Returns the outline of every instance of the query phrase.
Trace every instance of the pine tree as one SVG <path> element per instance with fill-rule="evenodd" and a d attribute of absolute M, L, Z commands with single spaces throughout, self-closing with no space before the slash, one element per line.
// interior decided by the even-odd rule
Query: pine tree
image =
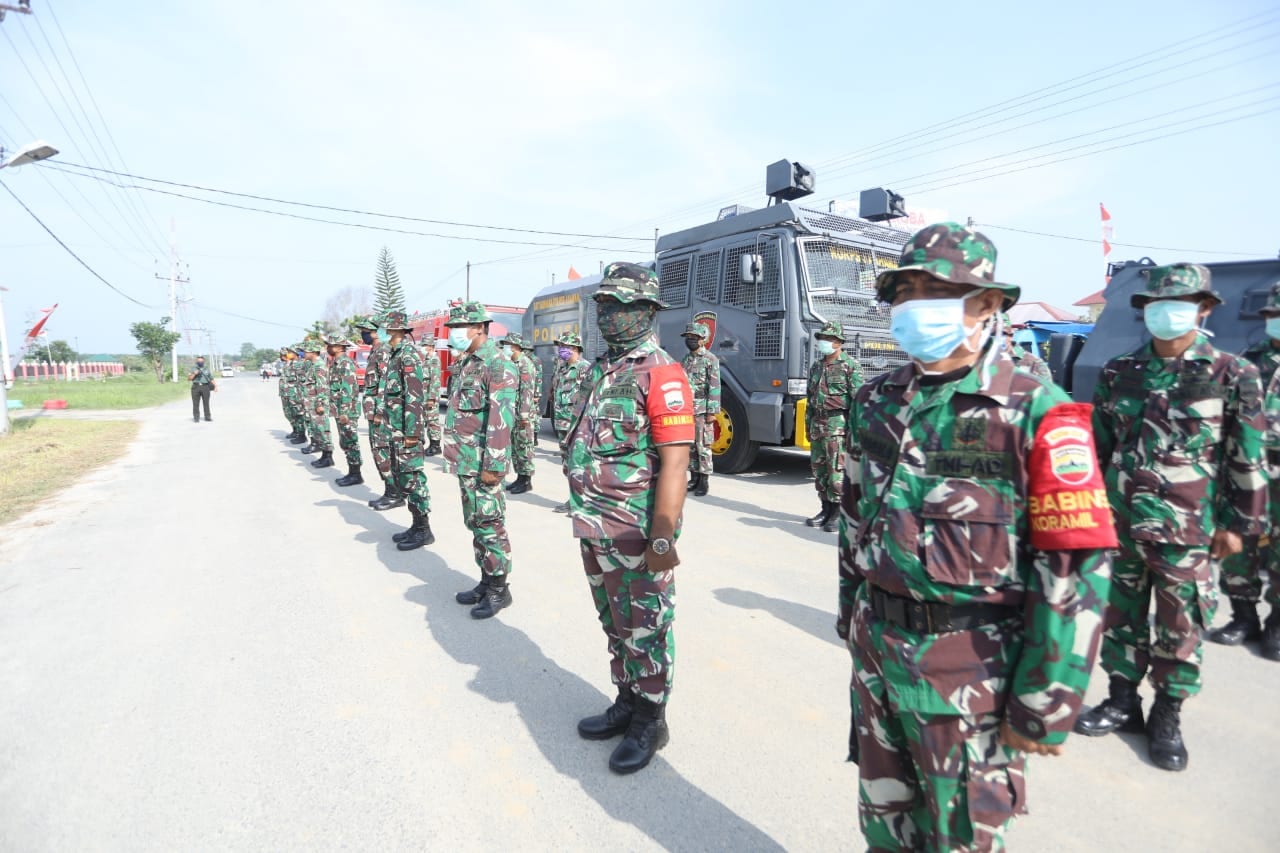
<path fill-rule="evenodd" d="M 392 310 L 405 311 L 405 299 L 393 258 L 388 248 L 384 246 L 381 251 L 378 261 L 374 285 L 375 293 L 375 312 L 380 313 Z"/>

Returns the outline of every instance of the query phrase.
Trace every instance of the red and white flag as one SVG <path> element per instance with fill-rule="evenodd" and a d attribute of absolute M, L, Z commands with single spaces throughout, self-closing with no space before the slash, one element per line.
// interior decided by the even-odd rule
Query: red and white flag
<path fill-rule="evenodd" d="M 577 272 L 575 268 L 571 264 L 567 275 L 567 279 L 571 281 L 576 280 L 582 278 L 581 274 Z"/>
<path fill-rule="evenodd" d="M 1113 227 L 1111 224 L 1111 216 L 1103 203 L 1099 203 L 1100 208 L 1102 239 L 1104 262 L 1109 264 L 1109 256 L 1112 250 L 1111 241 L 1113 238 Z M 1110 280 L 1110 274 L 1104 276 L 1105 281 L 1109 284 Z"/>
<path fill-rule="evenodd" d="M 42 316 L 25 336 L 28 340 L 36 338 L 41 332 L 49 318 L 59 305 L 55 303 L 51 308 L 41 310 Z"/>

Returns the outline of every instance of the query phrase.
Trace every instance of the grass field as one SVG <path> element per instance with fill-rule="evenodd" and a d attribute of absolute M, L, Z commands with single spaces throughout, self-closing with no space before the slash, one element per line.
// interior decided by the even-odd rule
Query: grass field
<path fill-rule="evenodd" d="M 137 421 L 109 421 L 22 419 L 13 422 L 11 434 L 0 437 L 0 524 L 6 523 L 28 511 L 34 504 L 72 484 L 87 471 L 111 461 L 122 454 L 139 429 Z"/>
<path fill-rule="evenodd" d="M 40 409 L 45 400 L 61 399 L 66 400 L 70 409 L 130 409 L 143 408 L 189 397 L 191 383 L 158 383 L 153 376 L 127 375 L 103 380 L 89 380 L 73 382 L 16 382 L 8 392 L 9 400 L 21 400 L 25 409 Z"/>

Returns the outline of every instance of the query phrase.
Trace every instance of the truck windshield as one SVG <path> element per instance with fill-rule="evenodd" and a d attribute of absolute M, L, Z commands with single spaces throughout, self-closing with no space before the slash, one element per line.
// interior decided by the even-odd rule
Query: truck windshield
<path fill-rule="evenodd" d="M 874 329 L 888 329 L 889 311 L 875 299 L 875 277 L 879 272 L 896 267 L 897 257 L 872 253 L 869 249 L 820 238 L 800 240 L 800 253 L 812 309 L 825 320 L 836 320 L 855 327 Z"/>

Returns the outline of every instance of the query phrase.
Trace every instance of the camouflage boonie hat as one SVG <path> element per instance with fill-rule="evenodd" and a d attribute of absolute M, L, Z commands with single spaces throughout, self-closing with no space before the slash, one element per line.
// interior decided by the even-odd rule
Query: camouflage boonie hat
<path fill-rule="evenodd" d="M 522 335 L 515 333 L 507 335 L 502 342 L 503 344 L 518 347 L 526 350 L 527 346 L 523 339 Z"/>
<path fill-rule="evenodd" d="M 838 321 L 829 321 L 815 334 L 815 338 L 820 336 L 836 338 L 842 343 L 846 341 L 842 323 Z"/>
<path fill-rule="evenodd" d="M 309 339 L 303 346 L 303 351 L 309 353 L 311 352 L 320 353 L 324 351 L 324 345 L 319 339 Z"/>
<path fill-rule="evenodd" d="M 945 282 L 983 288 L 999 289 L 1004 293 L 1003 307 L 1007 310 L 1020 298 L 1020 286 L 994 281 L 997 253 L 993 243 L 983 234 L 954 222 L 944 222 L 928 226 L 915 234 L 903 249 L 897 268 L 880 273 L 876 279 L 876 296 L 882 302 L 892 302 L 895 295 L 898 273 L 913 270 L 921 271 Z"/>
<path fill-rule="evenodd" d="M 580 337 L 577 333 L 569 332 L 558 337 L 553 341 L 557 345 L 562 345 L 574 347 L 579 349 L 583 349 L 583 345 Z"/>
<path fill-rule="evenodd" d="M 407 330 L 411 329 L 406 312 L 398 310 L 390 310 L 384 312 L 376 317 L 375 321 L 379 326 L 387 328 L 389 330 Z"/>
<path fill-rule="evenodd" d="M 709 337 L 710 331 L 708 327 L 702 323 L 688 323 L 681 337 L 695 336 L 701 339 L 705 339 Z"/>
<path fill-rule="evenodd" d="M 373 331 L 377 330 L 377 324 L 373 315 L 361 315 L 354 318 L 353 325 L 357 328 L 364 330 Z"/>
<path fill-rule="evenodd" d="M 469 301 L 451 309 L 450 316 L 446 325 L 450 327 L 488 322 L 492 319 L 483 304 L 477 301 Z"/>
<path fill-rule="evenodd" d="M 1130 301 L 1131 307 L 1142 308 L 1147 303 L 1154 300 L 1200 295 L 1210 296 L 1216 304 L 1222 304 L 1222 298 L 1211 286 L 1211 274 L 1208 268 L 1199 264 L 1178 263 L 1173 265 L 1151 267 L 1140 271 L 1146 280 L 1146 291 L 1132 295 Z"/>
<path fill-rule="evenodd" d="M 659 298 L 660 291 L 658 277 L 652 270 L 637 264 L 625 262 L 615 262 L 606 266 L 600 286 L 593 296 L 597 301 L 603 296 L 610 296 L 620 302 L 627 304 L 639 301 L 647 301 L 664 309 L 670 307 Z"/>
<path fill-rule="evenodd" d="M 328 346 L 341 346 L 348 347 L 353 346 L 352 342 L 343 336 L 339 335 L 325 337 L 324 343 Z"/>
<path fill-rule="evenodd" d="M 1266 303 L 1259 309 L 1259 313 L 1265 317 L 1280 314 L 1280 282 L 1276 282 L 1271 288 Z"/>

